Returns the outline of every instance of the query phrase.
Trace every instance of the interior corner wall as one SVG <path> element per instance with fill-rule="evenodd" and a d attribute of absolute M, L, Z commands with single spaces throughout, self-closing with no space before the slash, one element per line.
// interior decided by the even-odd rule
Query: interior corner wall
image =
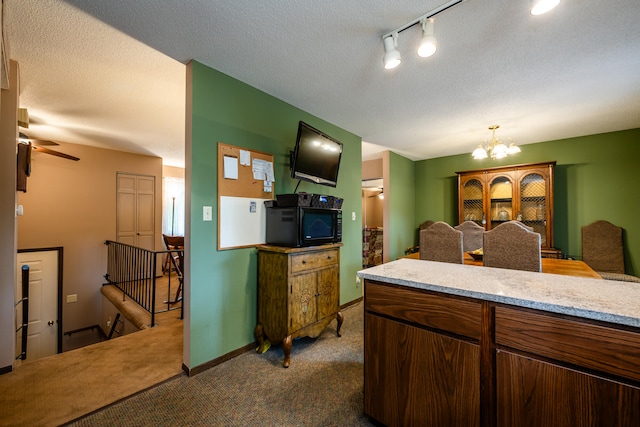
<path fill-rule="evenodd" d="M 415 201 L 414 162 L 395 153 L 388 151 L 383 158 L 383 171 L 385 186 L 385 196 L 384 203 L 385 209 L 383 217 L 384 224 L 384 247 L 383 254 L 385 262 L 394 260 L 405 255 L 405 250 L 413 244 L 415 216 Z"/>
<path fill-rule="evenodd" d="M 289 153 L 294 149 L 299 120 L 304 121 L 344 143 L 337 188 L 302 182 L 296 191 L 337 196 L 343 198 L 343 245 L 340 252 L 341 262 L 340 274 L 341 284 L 340 302 L 344 304 L 360 297 L 361 293 L 355 274 L 361 267 L 361 178 L 362 174 L 361 149 L 361 138 L 308 113 L 195 61 L 191 61 L 187 68 L 187 150 L 187 213 L 190 223 L 185 241 L 187 246 L 186 275 L 188 333 L 186 368 L 192 369 L 253 342 L 257 311 L 257 252 L 255 247 L 217 251 L 218 230 L 217 225 L 218 199 L 217 194 L 217 143 L 221 142 L 274 155 L 274 194 L 293 193 L 298 182 L 290 178 Z M 214 220 L 206 223 L 202 217 L 203 206 L 213 206 Z"/>
<path fill-rule="evenodd" d="M 9 89 L 0 89 L 0 227 L 3 243 L 0 247 L 0 310 L 0 372 L 13 368 L 16 354 L 16 332 L 14 303 L 15 299 L 16 265 L 16 233 L 17 227 L 15 214 L 16 210 L 16 172 L 17 114 L 19 103 L 19 71 L 17 62 L 10 60 L 9 69 Z"/>
<path fill-rule="evenodd" d="M 143 175 L 155 176 L 155 225 L 156 238 L 155 249 L 164 250 L 161 233 L 162 217 L 162 158 L 73 144 L 61 144 L 57 150 L 79 157 L 80 161 L 72 161 L 36 152 L 32 153 L 32 170 L 27 185 L 27 192 L 18 194 L 18 201 L 24 208 L 24 215 L 18 218 L 18 249 L 63 247 L 63 313 L 61 326 L 63 332 L 99 324 L 102 302 L 100 287 L 104 284 L 107 260 L 107 247 L 103 244 L 107 240 L 116 240 L 116 173 L 121 172 Z M 65 295 L 77 293 L 77 302 L 66 303 Z"/>
<path fill-rule="evenodd" d="M 640 201 L 636 188 L 638 161 L 640 157 L 640 129 L 629 130 L 522 145 L 522 153 L 499 161 L 486 160 L 476 161 L 468 154 L 433 159 L 416 162 L 415 179 L 417 183 L 415 195 L 416 228 L 425 219 L 445 221 L 455 226 L 457 219 L 457 171 L 471 170 L 515 164 L 556 161 L 554 185 L 554 245 L 566 255 L 581 259 L 581 227 L 599 219 L 607 220 L 624 229 L 625 265 L 627 273 L 640 275 L 640 223 L 637 219 L 637 214 L 640 210 Z"/>

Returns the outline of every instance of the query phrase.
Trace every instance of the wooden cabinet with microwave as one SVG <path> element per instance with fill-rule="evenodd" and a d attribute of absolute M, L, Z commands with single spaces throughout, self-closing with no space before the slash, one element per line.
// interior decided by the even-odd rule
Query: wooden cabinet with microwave
<path fill-rule="evenodd" d="M 489 230 L 508 220 L 518 220 L 530 227 L 541 235 L 542 255 L 548 257 L 561 257 L 560 251 L 554 248 L 554 169 L 556 161 L 540 163 L 508 166 L 477 170 L 456 172 L 458 176 L 458 223 L 468 220 L 474 221 Z"/>
<path fill-rule="evenodd" d="M 343 322 L 343 316 L 339 309 L 340 285 L 340 251 L 341 243 L 316 246 L 296 248 L 268 245 L 258 245 L 258 313 L 255 334 L 258 345 L 258 352 L 263 352 L 266 338 L 273 344 L 282 343 L 284 356 L 283 366 L 288 367 L 290 363 L 290 355 L 293 339 L 306 336 L 316 338 L 324 330 L 333 319 L 337 319 L 336 332 L 340 337 L 340 329 Z"/>

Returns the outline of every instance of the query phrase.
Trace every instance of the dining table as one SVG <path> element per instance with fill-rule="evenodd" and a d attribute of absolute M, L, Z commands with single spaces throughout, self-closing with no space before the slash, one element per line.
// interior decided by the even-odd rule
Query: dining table
<path fill-rule="evenodd" d="M 541 258 L 542 269 L 542 273 L 556 274 L 580 277 L 602 279 L 602 277 L 587 264 L 583 261 L 579 260 L 571 259 Z M 482 259 L 475 259 L 468 253 L 464 253 L 464 265 L 483 266 L 483 262 Z M 416 252 L 403 257 L 405 258 L 420 259 L 420 252 Z"/>

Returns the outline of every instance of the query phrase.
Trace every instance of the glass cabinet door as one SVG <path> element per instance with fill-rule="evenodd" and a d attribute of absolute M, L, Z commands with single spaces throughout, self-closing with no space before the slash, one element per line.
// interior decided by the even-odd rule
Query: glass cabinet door
<path fill-rule="evenodd" d="M 476 222 L 479 225 L 484 226 L 483 221 L 484 197 L 483 186 L 480 180 L 474 178 L 466 182 L 463 186 L 463 192 L 464 196 L 463 201 L 463 220 L 467 221 L 468 220 Z"/>
<path fill-rule="evenodd" d="M 490 219 L 490 229 L 494 228 L 504 222 L 514 219 L 513 206 L 513 183 L 509 177 L 502 175 L 503 176 L 498 176 L 491 180 L 490 185 L 490 207 L 489 211 Z"/>
<path fill-rule="evenodd" d="M 531 173 L 524 176 L 520 183 L 520 213 L 524 224 L 534 228 L 535 232 L 540 233 L 542 247 L 547 246 L 547 212 L 548 204 L 545 178 L 541 175 L 537 173 Z"/>

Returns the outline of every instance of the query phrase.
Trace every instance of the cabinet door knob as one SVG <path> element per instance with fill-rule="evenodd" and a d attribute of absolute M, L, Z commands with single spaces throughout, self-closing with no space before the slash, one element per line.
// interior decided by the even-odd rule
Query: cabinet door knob
<path fill-rule="evenodd" d="M 302 264 L 306 264 L 306 260 L 302 260 Z"/>

